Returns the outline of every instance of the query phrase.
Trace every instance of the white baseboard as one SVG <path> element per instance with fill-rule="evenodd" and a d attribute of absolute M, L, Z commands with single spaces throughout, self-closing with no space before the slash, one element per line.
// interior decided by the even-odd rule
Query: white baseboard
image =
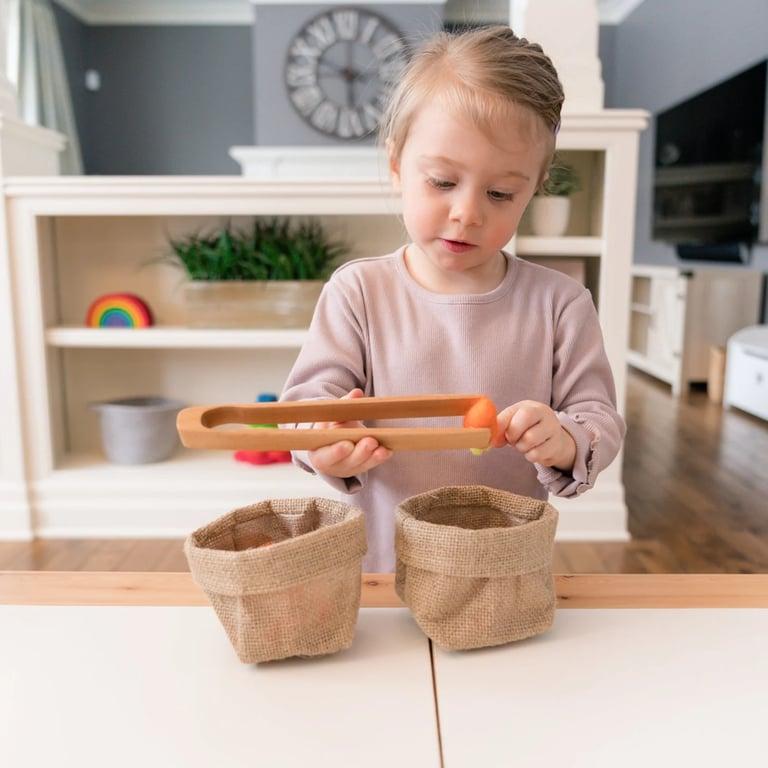
<path fill-rule="evenodd" d="M 296 481 L 294 485 L 285 482 L 240 484 L 226 491 L 220 486 L 212 491 L 197 487 L 185 489 L 177 487 L 163 491 L 157 488 L 109 488 L 96 484 L 88 490 L 71 488 L 54 493 L 49 490 L 35 495 L 33 502 L 35 507 L 36 535 L 43 538 L 169 538 L 184 537 L 193 530 L 232 510 L 267 498 L 321 496 L 336 498 L 336 494 L 318 478 L 293 470 Z"/>
<path fill-rule="evenodd" d="M 196 489 L 185 492 L 180 489 L 171 494 L 156 494 L 141 496 L 140 492 L 121 488 L 119 493 L 109 492 L 102 488 L 91 488 L 90 492 L 63 494 L 47 494 L 35 500 L 36 535 L 43 538 L 170 538 L 183 537 L 196 528 L 233 509 L 262 499 L 279 496 L 303 496 L 316 495 L 336 498 L 336 493 L 318 479 L 304 474 L 293 492 L 284 486 L 278 492 L 276 488 L 237 488 L 231 491 L 207 494 Z M 574 499 L 549 498 L 560 513 L 557 540 L 625 541 L 629 539 L 626 523 L 627 515 L 621 483 L 608 483 Z"/>
<path fill-rule="evenodd" d="M 602 484 L 598 482 L 598 486 L 574 499 L 550 497 L 549 501 L 557 508 L 560 514 L 556 538 L 560 541 L 626 541 L 630 539 L 627 524 L 627 513 L 623 485 L 619 482 Z"/>
<path fill-rule="evenodd" d="M 28 499 L 24 488 L 12 483 L 2 482 L 0 486 L 0 540 L 8 541 L 13 540 L 27 541 L 33 538 L 30 509 Z"/>

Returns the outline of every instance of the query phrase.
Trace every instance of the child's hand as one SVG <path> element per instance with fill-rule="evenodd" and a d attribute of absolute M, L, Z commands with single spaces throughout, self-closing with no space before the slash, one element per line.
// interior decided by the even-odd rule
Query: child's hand
<path fill-rule="evenodd" d="M 392 451 L 381 446 L 374 437 L 364 437 L 355 444 L 349 440 L 344 440 L 310 451 L 309 456 L 310 462 L 316 471 L 329 475 L 341 478 L 351 477 L 369 470 L 381 464 L 392 456 Z M 351 421 L 349 422 L 321 422 L 315 423 L 314 428 L 323 429 L 330 429 L 343 427 L 350 428 L 364 427 L 361 421 Z M 361 398 L 364 394 L 361 389 L 355 388 L 341 399 Z"/>
<path fill-rule="evenodd" d="M 569 472 L 573 467 L 576 451 L 576 445 L 572 436 L 560 423 L 554 411 L 545 404 L 526 399 L 506 408 L 498 414 L 498 434 L 492 445 L 497 448 L 509 443 L 524 456 L 527 461 Z"/>

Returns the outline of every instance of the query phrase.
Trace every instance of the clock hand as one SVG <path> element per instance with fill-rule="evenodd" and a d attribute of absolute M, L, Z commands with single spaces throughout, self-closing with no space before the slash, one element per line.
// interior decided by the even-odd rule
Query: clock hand
<path fill-rule="evenodd" d="M 376 77 L 378 73 L 375 70 L 370 69 L 362 70 L 354 74 L 354 80 L 361 80 L 366 81 L 372 78 L 372 77 Z"/>
<path fill-rule="evenodd" d="M 345 68 L 339 66 L 326 61 L 321 61 L 319 64 L 319 70 L 324 68 L 333 72 L 337 74 L 344 74 Z"/>
<path fill-rule="evenodd" d="M 352 107 L 354 100 L 354 81 L 358 75 L 352 68 L 353 60 L 351 43 L 347 43 L 345 47 L 347 80 L 347 106 Z"/>

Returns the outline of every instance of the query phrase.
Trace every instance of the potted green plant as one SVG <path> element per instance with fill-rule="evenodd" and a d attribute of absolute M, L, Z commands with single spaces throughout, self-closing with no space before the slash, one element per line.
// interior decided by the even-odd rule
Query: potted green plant
<path fill-rule="evenodd" d="M 207 234 L 192 234 L 182 239 L 169 239 L 172 252 L 169 256 L 171 262 L 184 269 L 189 279 L 183 289 L 189 327 L 225 328 L 242 327 L 284 328 L 307 327 L 325 280 L 348 250 L 346 244 L 330 240 L 320 223 L 314 220 L 300 221 L 271 218 L 254 220 L 250 231 L 234 231 L 228 223 L 224 229 Z"/>
<path fill-rule="evenodd" d="M 561 236 L 567 231 L 570 214 L 570 196 L 580 189 L 580 182 L 576 171 L 570 166 L 556 160 L 549 172 L 548 177 L 532 200 L 531 207 L 531 223 L 534 234 L 541 236 Z"/>

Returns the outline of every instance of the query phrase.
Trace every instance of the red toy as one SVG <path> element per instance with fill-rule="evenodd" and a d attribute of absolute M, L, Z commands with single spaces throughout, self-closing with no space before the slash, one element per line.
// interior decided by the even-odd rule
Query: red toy
<path fill-rule="evenodd" d="M 281 451 L 275 450 L 271 451 L 239 450 L 234 453 L 235 460 L 256 465 L 262 465 L 274 463 L 283 463 L 291 461 L 291 455 L 290 451 Z"/>
<path fill-rule="evenodd" d="M 268 451 L 248 450 L 239 450 L 234 453 L 235 460 L 256 465 L 264 465 L 274 463 L 286 463 L 291 461 L 291 455 L 290 451 L 273 450 Z M 270 393 L 260 393 L 257 398 L 257 402 L 277 402 L 277 395 Z M 251 424 L 251 428 L 277 428 L 278 424 Z"/>

